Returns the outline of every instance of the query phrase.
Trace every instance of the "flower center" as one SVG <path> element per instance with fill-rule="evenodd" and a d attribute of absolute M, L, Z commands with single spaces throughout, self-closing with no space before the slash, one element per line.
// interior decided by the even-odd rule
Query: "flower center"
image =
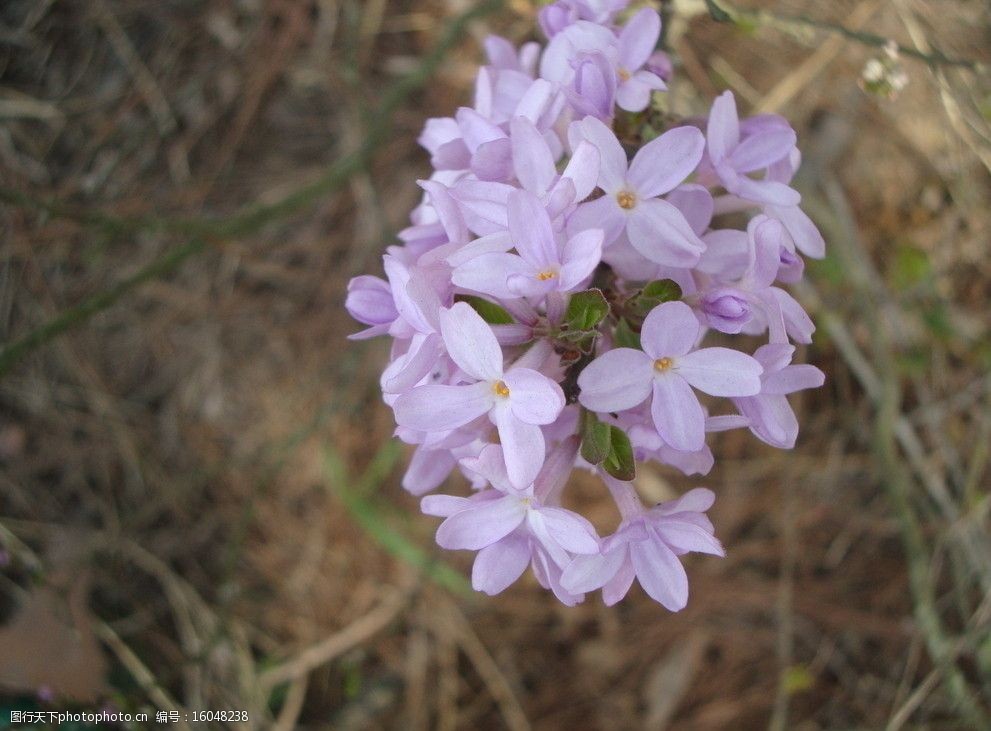
<path fill-rule="evenodd" d="M 629 210 L 635 207 L 637 199 L 635 194 L 626 190 L 622 190 L 616 196 L 618 204 L 622 209 Z"/>
<path fill-rule="evenodd" d="M 625 68 L 621 67 L 616 71 L 622 83 L 630 80 L 632 76 L 631 72 Z"/>
<path fill-rule="evenodd" d="M 659 372 L 665 372 L 670 369 L 673 365 L 673 360 L 668 357 L 663 357 L 654 361 L 654 368 Z"/>
<path fill-rule="evenodd" d="M 505 383 L 501 379 L 493 385 L 492 389 L 495 394 L 500 397 L 504 398 L 510 396 L 510 390 Z"/>
<path fill-rule="evenodd" d="M 557 275 L 557 273 L 553 271 L 544 271 L 539 273 L 538 273 L 536 278 L 540 281 L 546 281 L 555 278 Z"/>

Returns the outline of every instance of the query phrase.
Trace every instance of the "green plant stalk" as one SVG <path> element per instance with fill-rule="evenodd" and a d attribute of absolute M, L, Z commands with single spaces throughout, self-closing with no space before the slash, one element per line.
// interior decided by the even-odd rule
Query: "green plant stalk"
<path fill-rule="evenodd" d="M 205 239 L 234 238 L 254 233 L 270 222 L 293 214 L 345 185 L 353 175 L 367 167 L 376 150 L 388 136 L 395 111 L 436 72 L 450 48 L 460 40 L 466 25 L 474 19 L 492 12 L 502 5 L 502 0 L 490 0 L 468 10 L 449 23 L 438 42 L 415 70 L 392 85 L 384 94 L 364 141 L 358 150 L 334 163 L 324 176 L 271 204 L 255 204 L 226 220 L 200 219 L 176 219 L 161 217 L 116 217 L 97 212 L 73 213 L 70 207 L 61 203 L 36 201 L 20 191 L 0 188 L 0 201 L 42 210 L 54 216 L 71 218 L 109 233 L 120 235 L 139 231 L 176 233 L 194 237 L 190 242 L 168 251 L 132 276 L 64 311 L 45 324 L 0 349 L 0 379 L 23 357 L 110 306 L 128 292 L 143 283 L 169 273 L 193 255 L 206 249 Z"/>
<path fill-rule="evenodd" d="M 145 282 L 162 276 L 176 269 L 183 261 L 206 248 L 205 240 L 197 238 L 169 251 L 140 270 L 133 275 L 65 310 L 42 326 L 3 347 L 0 351 L 0 377 L 6 374 L 21 358 L 110 306 L 131 290 Z"/>
<path fill-rule="evenodd" d="M 398 559 L 420 570 L 435 583 L 453 593 L 462 596 L 471 596 L 473 592 L 465 578 L 457 571 L 445 563 L 433 559 L 422 549 L 412 543 L 403 535 L 396 531 L 380 510 L 369 497 L 369 493 L 377 487 L 396 463 L 401 451 L 391 439 L 382 445 L 364 474 L 351 485 L 346 467 L 337 453 L 330 447 L 326 448 L 324 456 L 324 471 L 328 478 L 329 487 L 341 500 L 356 524 L 384 549 Z"/>

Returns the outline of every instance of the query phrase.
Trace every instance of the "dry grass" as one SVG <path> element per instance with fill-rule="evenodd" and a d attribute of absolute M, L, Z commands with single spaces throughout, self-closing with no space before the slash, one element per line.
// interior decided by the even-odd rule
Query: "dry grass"
<path fill-rule="evenodd" d="M 735 432 L 716 439 L 717 469 L 705 480 L 719 495 L 713 518 L 729 556 L 691 560 L 692 598 L 686 611 L 670 616 L 636 590 L 621 606 L 606 610 L 596 598 L 566 610 L 528 579 L 496 599 L 464 596 L 436 560 L 466 569 L 465 556 L 439 556 L 432 547 L 433 519 L 414 517 L 416 503 L 397 486 L 402 456 L 386 447 L 391 421 L 376 392 L 385 344 L 347 345 L 343 337 L 355 328 L 341 308 L 345 282 L 356 271 L 373 270 L 388 234 L 403 224 L 427 164 L 414 139 L 425 116 L 447 113 L 466 99 L 481 36 L 492 28 L 518 39 L 531 27 L 529 2 L 476 22 L 428 85 L 395 110 L 394 125 L 366 166 L 359 152 L 384 90 L 436 47 L 444 19 L 472 3 L 434 0 L 213 0 L 201 2 L 7 0 L 0 8 L 0 183 L 7 191 L 0 213 L 0 341 L 7 345 L 185 243 L 190 219 L 201 249 L 12 365 L 0 381 L 0 543 L 9 559 L 0 588 L 4 618 L 11 620 L 30 587 L 41 585 L 85 643 L 98 636 L 111 666 L 104 699 L 122 708 L 249 709 L 252 728 L 541 729 L 978 729 L 991 704 L 991 559 L 988 530 L 991 425 L 991 212 L 991 82 L 988 75 L 905 60 L 910 86 L 893 102 L 868 96 L 857 87 L 861 68 L 876 50 L 785 23 L 745 31 L 701 17 L 673 19 L 670 40 L 683 63 L 672 97 L 684 113 L 697 113 L 713 90 L 730 86 L 754 109 L 777 109 L 795 122 L 807 156 L 801 188 L 831 245 L 831 258 L 813 267 L 801 295 L 821 327 L 805 358 L 827 371 L 827 386 L 799 402 L 803 431 L 795 451 L 779 453 Z M 984 3 L 914 0 L 817 2 L 763 2 L 772 14 L 807 14 L 892 38 L 921 51 L 988 62 L 991 15 Z M 250 204 L 278 202 L 352 154 L 347 184 L 226 233 L 222 224 Z M 578 480 L 574 498 L 604 527 L 616 518 L 596 484 Z M 698 482 L 659 472 L 642 485 L 657 496 Z M 91 214 L 154 218 L 154 226 L 108 225 Z M 41 673 L 59 671 L 59 657 L 35 657 Z M 68 205 L 47 213 L 22 199 Z"/>

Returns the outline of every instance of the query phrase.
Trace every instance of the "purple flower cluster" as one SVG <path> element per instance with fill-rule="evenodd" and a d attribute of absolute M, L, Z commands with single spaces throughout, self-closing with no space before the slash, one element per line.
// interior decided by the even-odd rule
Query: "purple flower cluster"
<path fill-rule="evenodd" d="M 825 243 L 789 184 L 800 162 L 794 130 L 776 114 L 739 120 L 732 92 L 717 97 L 707 119 L 658 124 L 650 105 L 652 93 L 665 90 L 672 64 L 656 49 L 662 23 L 654 9 L 626 12 L 627 0 L 558 0 L 540 10 L 540 26 L 550 41 L 518 48 L 495 36 L 485 42 L 489 63 L 478 72 L 473 106 L 427 122 L 419 142 L 429 151 L 434 169 L 410 223 L 384 257 L 385 279 L 363 275 L 350 281 L 346 307 L 366 328 L 352 339 L 390 335 L 393 355 L 380 380 L 385 402 L 394 410 L 398 438 L 416 447 L 402 485 L 421 499 L 424 513 L 444 518 L 436 535 L 442 548 L 477 551 L 471 582 L 478 591 L 501 592 L 531 567 L 538 581 L 569 606 L 599 588 L 607 605 L 621 600 L 636 578 L 650 596 L 673 612 L 686 606 L 689 584 L 679 556 L 689 552 L 724 554 L 706 513 L 715 496 L 705 487 L 647 509 L 632 486 L 637 462 L 657 461 L 689 474 L 707 474 L 713 463 L 705 433 L 742 427 L 776 448 L 793 447 L 799 426 L 785 396 L 823 383 L 823 374 L 813 366 L 792 364 L 793 344 L 810 342 L 814 326 L 798 302 L 780 286 L 802 278 L 804 256 L 823 257 Z M 560 504 L 563 490 L 575 466 L 600 474 L 618 508 L 622 522 L 612 535 L 602 538 L 588 520 Z M 473 485 L 472 496 L 429 495 L 457 468 Z M 711 330 L 740 337 L 735 349 L 700 344 Z M 651 130 L 621 139 L 613 128 Z"/>

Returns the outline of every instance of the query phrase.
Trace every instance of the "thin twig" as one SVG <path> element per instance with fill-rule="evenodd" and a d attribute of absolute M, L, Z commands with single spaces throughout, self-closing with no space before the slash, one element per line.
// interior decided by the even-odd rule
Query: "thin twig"
<path fill-rule="evenodd" d="M 457 642 L 475 668 L 496 704 L 508 728 L 512 731 L 528 731 L 531 727 L 523 709 L 512 688 L 499 667 L 464 615 L 455 603 L 445 598 L 441 601 L 446 605 L 445 620 L 453 631 Z"/>
<path fill-rule="evenodd" d="M 809 17 L 803 14 L 786 14 L 775 12 L 738 8 L 725 0 L 704 0 L 712 18 L 717 21 L 760 25 L 808 28 L 834 33 L 866 46 L 879 49 L 895 47 L 900 54 L 917 59 L 924 62 L 931 67 L 944 66 L 958 67 L 977 73 L 988 73 L 988 63 L 970 59 L 951 57 L 936 50 L 927 53 L 913 47 L 901 45 L 886 37 L 864 31 L 854 30 L 838 23 Z"/>
<path fill-rule="evenodd" d="M 891 718 L 884 731 L 899 731 L 926 698 L 938 684 L 940 677 L 939 669 L 933 669 Z"/>
<path fill-rule="evenodd" d="M 272 727 L 272 731 L 291 731 L 297 727 L 297 722 L 302 711 L 308 685 L 308 675 L 302 675 L 294 680 L 290 685 L 285 700 L 277 718 Z"/>
<path fill-rule="evenodd" d="M 104 0 L 94 0 L 94 9 L 97 21 L 117 55 L 123 64 L 153 116 L 160 136 L 165 137 L 177 129 L 178 123 L 165 96 L 153 75 L 144 63 L 118 20 Z"/>
<path fill-rule="evenodd" d="M 186 715 L 183 708 L 158 683 L 154 676 L 141 660 L 107 623 L 101 622 L 96 625 L 97 633 L 106 645 L 112 650 L 119 660 L 150 699 L 160 710 L 180 712 L 179 727 L 189 730 L 189 725 L 182 719 Z"/>
<path fill-rule="evenodd" d="M 266 692 L 283 683 L 292 681 L 302 677 L 369 639 L 390 624 L 407 605 L 409 594 L 395 593 L 387 597 L 375 608 L 346 627 L 305 650 L 294 658 L 259 675 L 259 684 Z"/>

